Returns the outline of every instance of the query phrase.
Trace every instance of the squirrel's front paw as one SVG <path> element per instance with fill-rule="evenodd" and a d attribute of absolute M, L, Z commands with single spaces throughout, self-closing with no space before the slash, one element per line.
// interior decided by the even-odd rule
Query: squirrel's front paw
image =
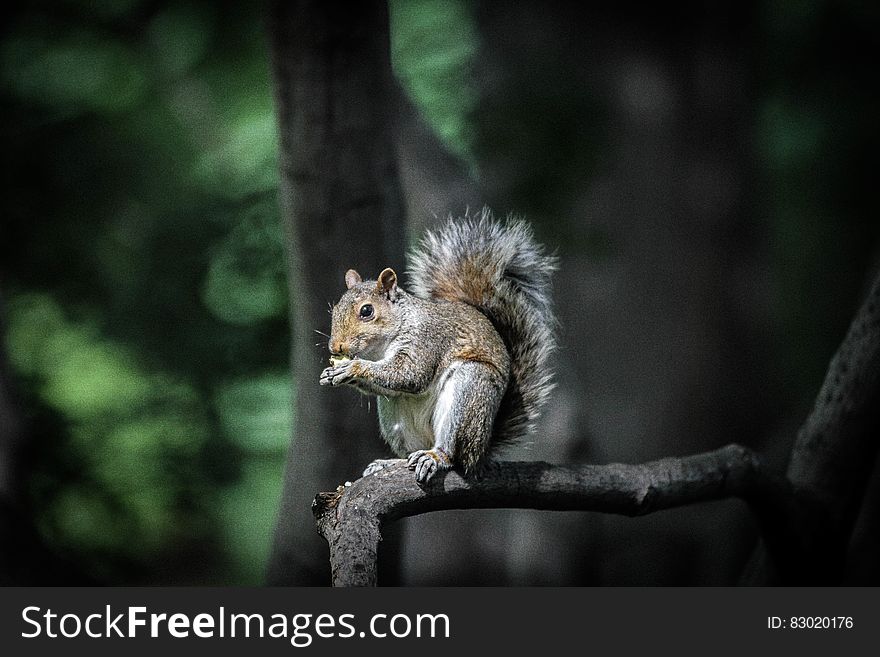
<path fill-rule="evenodd" d="M 449 455 L 441 448 L 436 447 L 430 450 L 418 450 L 410 454 L 407 462 L 409 469 L 414 470 L 416 477 L 416 481 L 421 484 L 429 481 L 437 472 L 451 468 L 452 464 Z"/>
<path fill-rule="evenodd" d="M 339 386 L 349 382 L 354 378 L 353 368 L 355 360 L 346 360 L 337 365 L 332 365 L 324 369 L 319 378 L 319 385 Z"/>

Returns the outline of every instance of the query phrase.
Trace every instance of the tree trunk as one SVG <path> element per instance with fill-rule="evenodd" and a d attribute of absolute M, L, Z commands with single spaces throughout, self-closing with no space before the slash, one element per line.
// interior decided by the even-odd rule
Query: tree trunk
<path fill-rule="evenodd" d="M 268 22 L 280 140 L 280 196 L 288 250 L 292 339 L 292 372 L 296 391 L 294 433 L 288 455 L 281 503 L 267 579 L 274 585 L 327 583 L 326 549 L 314 529 L 310 506 L 315 491 L 332 487 L 341 478 L 357 478 L 367 462 L 388 451 L 379 441 L 376 418 L 363 411 L 368 402 L 353 390 L 321 390 L 316 381 L 327 357 L 325 339 L 313 331 L 329 332 L 328 302 L 334 302 L 344 289 L 343 274 L 350 267 L 372 278 L 385 266 L 402 267 L 405 224 L 391 125 L 394 97 L 389 49 L 389 27 L 386 3 L 380 0 L 352 3 L 312 0 L 272 2 Z"/>

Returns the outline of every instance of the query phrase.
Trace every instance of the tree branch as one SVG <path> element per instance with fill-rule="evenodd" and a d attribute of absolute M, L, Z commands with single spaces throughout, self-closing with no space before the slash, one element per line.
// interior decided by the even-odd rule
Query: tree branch
<path fill-rule="evenodd" d="M 338 488 L 335 492 L 317 494 L 313 505 L 318 531 L 329 543 L 333 586 L 371 586 L 376 584 L 376 558 L 383 524 L 404 517 L 437 510 L 480 508 L 520 508 L 593 511 L 635 516 L 693 503 L 735 497 L 747 500 L 756 509 L 779 509 L 787 505 L 788 489 L 783 482 L 767 473 L 752 450 L 736 445 L 730 445 L 711 452 L 679 458 L 667 458 L 640 465 L 611 464 L 607 465 L 555 466 L 540 462 L 500 462 L 489 465 L 479 476 L 465 477 L 453 470 L 436 477 L 424 488 L 419 486 L 403 460 L 376 474 Z"/>

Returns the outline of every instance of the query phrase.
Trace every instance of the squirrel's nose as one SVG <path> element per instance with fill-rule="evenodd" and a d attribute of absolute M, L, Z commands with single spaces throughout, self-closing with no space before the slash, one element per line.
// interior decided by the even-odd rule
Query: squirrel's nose
<path fill-rule="evenodd" d="M 336 354 L 340 354 L 344 353 L 347 349 L 347 344 L 340 340 L 333 342 L 331 342 L 330 349 L 332 353 Z"/>

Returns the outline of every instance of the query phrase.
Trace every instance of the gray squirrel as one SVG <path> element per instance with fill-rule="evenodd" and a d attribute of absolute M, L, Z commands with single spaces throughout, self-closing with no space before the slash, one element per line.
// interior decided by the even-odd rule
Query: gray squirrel
<path fill-rule="evenodd" d="M 500 446 L 528 435 L 553 386 L 548 359 L 555 347 L 555 322 L 550 301 L 551 274 L 556 268 L 556 257 L 545 254 L 526 222 L 511 216 L 499 223 L 487 208 L 477 215 L 449 221 L 437 232 L 428 232 L 409 260 L 410 292 L 401 289 L 395 271 L 386 267 L 375 280 L 365 280 L 352 268 L 345 273 L 346 291 L 333 309 L 330 341 L 331 365 L 320 374 L 320 385 L 352 385 L 363 393 L 376 395 L 381 433 L 395 454 L 406 458 L 419 483 L 427 483 L 437 472 L 456 466 L 471 474 Z M 362 474 L 367 477 L 395 461 L 383 459 L 372 462 Z"/>

